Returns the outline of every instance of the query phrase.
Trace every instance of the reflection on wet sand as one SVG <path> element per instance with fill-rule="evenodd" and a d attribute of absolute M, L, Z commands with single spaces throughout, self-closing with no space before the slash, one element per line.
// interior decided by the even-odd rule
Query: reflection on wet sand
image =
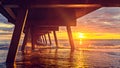
<path fill-rule="evenodd" d="M 120 50 L 118 49 L 112 49 L 114 50 L 106 49 L 107 50 L 99 49 L 79 49 L 79 48 L 74 51 L 69 50 L 71 49 L 67 49 L 59 48 L 61 49 L 51 48 L 41 48 L 41 49 L 33 51 L 28 50 L 28 51 L 23 52 L 19 52 L 16 59 L 17 59 L 16 64 L 15 63 L 14 68 L 115 68 L 120 67 L 120 55 L 116 55 L 112 53 L 112 56 L 111 53 L 112 52 L 119 54 L 118 53 L 120 54 Z M 13 68 L 11 65 L 11 67 L 7 66 L 7 68 Z"/>

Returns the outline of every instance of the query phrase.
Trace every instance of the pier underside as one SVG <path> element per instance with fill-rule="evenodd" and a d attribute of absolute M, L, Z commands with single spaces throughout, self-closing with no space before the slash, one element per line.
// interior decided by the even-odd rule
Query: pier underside
<path fill-rule="evenodd" d="M 37 43 L 38 44 L 37 40 L 38 42 L 39 40 L 39 44 L 45 45 L 43 44 L 48 45 L 48 43 L 46 40 L 46 34 L 48 35 L 49 41 L 49 45 L 53 44 L 52 43 L 49 33 L 53 32 L 56 46 L 56 48 L 59 48 L 56 32 L 57 31 L 59 31 L 59 27 L 61 26 L 65 26 L 67 30 L 68 35 L 71 48 L 71 52 L 70 55 L 75 48 L 74 45 L 74 43 L 72 35 L 71 26 L 76 26 L 76 19 L 85 15 L 101 7 L 108 7 L 112 6 L 115 7 L 119 7 L 120 5 L 120 4 L 119 0 L 91 0 L 69 0 L 71 1 L 65 0 L 28 0 L 17 0 L 19 1 L 13 0 L 3 0 L 1 1 L 0 2 L 0 13 L 1 13 L 7 18 L 9 19 L 7 20 L 15 25 L 15 27 L 11 41 L 10 47 L 9 49 L 7 58 L 6 63 L 14 63 L 16 54 L 17 52 L 19 42 L 21 35 L 22 31 L 23 32 L 25 36 L 23 42 L 21 49 L 24 53 L 26 44 L 28 41 L 28 37 L 30 37 L 29 41 L 30 40 L 32 44 L 32 46 L 31 48 L 33 52 L 36 48 Z M 57 55 L 54 56 L 57 57 Z M 70 57 L 72 57 L 71 54 Z M 37 61 L 36 59 L 35 61 Z"/>

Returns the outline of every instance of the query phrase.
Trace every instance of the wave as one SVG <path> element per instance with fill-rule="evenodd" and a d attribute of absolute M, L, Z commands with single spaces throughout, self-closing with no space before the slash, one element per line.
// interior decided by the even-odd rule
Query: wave
<path fill-rule="evenodd" d="M 107 53 L 113 56 L 120 56 L 120 52 L 109 52 Z"/>
<path fill-rule="evenodd" d="M 9 48 L 9 46 L 7 46 L 3 45 L 5 46 L 0 46 L 0 50 L 8 50 Z"/>

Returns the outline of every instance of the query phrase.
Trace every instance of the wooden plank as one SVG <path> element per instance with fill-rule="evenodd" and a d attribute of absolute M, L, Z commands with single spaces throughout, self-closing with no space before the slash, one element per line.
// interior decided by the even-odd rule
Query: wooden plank
<path fill-rule="evenodd" d="M 53 31 L 58 31 L 59 29 L 59 27 L 54 27 L 56 26 L 52 27 L 48 26 L 50 27 L 39 27 L 40 26 L 42 25 L 37 25 L 33 27 L 30 27 L 37 33 L 44 32 L 42 33 L 51 31 L 55 30 Z M 38 26 L 38 27 L 37 27 L 37 26 Z"/>
<path fill-rule="evenodd" d="M 20 9 L 16 20 L 17 20 L 16 23 L 15 27 L 12 38 L 9 49 L 6 61 L 6 63 L 14 63 L 15 58 L 17 51 L 18 46 L 21 34 L 22 31 L 25 23 L 26 23 L 27 13 L 28 15 L 28 10 L 26 9 Z"/>
<path fill-rule="evenodd" d="M 37 32 L 33 33 L 36 35 L 43 35 L 51 32 L 49 31 L 39 31 L 41 32 Z"/>
<path fill-rule="evenodd" d="M 57 31 L 59 30 L 59 27 L 54 27 L 56 26 L 52 27 L 41 27 L 41 24 L 40 27 L 35 27 L 37 26 L 31 27 L 32 31 L 34 31 L 34 34 L 38 35 L 42 35 L 48 33 L 50 33 L 50 31 L 54 31 L 52 30 Z"/>
<path fill-rule="evenodd" d="M 33 8 L 31 9 L 36 8 L 88 8 L 101 7 L 103 5 L 99 4 L 49 4 L 51 5 L 47 4 L 49 5 L 45 4 L 47 5 L 36 4 L 34 5 L 32 5 L 28 8 Z"/>
<path fill-rule="evenodd" d="M 29 6 L 33 5 L 38 7 L 38 5 L 42 5 L 53 4 L 100 4 L 104 5 L 105 4 L 109 4 L 114 5 L 115 4 L 120 4 L 120 1 L 118 0 L 16 0 L 18 1 L 14 0 L 2 0 L 2 2 L 4 5 L 17 5 L 22 6 L 24 3 L 24 5 L 27 4 L 32 4 Z M 28 3 L 28 1 L 29 1 L 29 2 Z M 116 6 L 117 6 L 118 5 L 116 5 Z M 14 7 L 15 6 L 13 6 L 13 7 Z"/>
<path fill-rule="evenodd" d="M 34 23 L 31 25 L 36 26 L 38 25 L 39 27 L 39 25 L 44 26 L 68 26 L 66 25 L 72 26 L 76 26 L 77 22 L 76 24 L 76 19 L 72 20 L 73 19 L 69 19 L 69 21 L 62 20 L 58 19 L 60 20 L 56 19 L 52 20 L 53 19 L 49 20 L 47 20 L 47 19 L 43 21 L 39 20 L 29 20 L 29 23 Z"/>
<path fill-rule="evenodd" d="M 40 9 L 31 9 L 29 14 L 28 17 L 28 18 L 27 22 L 31 23 L 32 26 L 38 26 L 36 25 L 40 26 L 38 25 L 45 26 L 49 26 L 47 25 L 52 26 L 54 26 L 52 25 L 57 26 L 64 26 L 68 25 L 71 26 L 75 26 L 76 24 L 76 18 L 75 9 L 63 8 L 42 8 Z"/>
<path fill-rule="evenodd" d="M 76 18 L 82 17 L 83 16 L 91 12 L 100 8 L 101 7 L 94 7 L 90 8 L 87 8 L 75 9 L 76 11 Z"/>
<path fill-rule="evenodd" d="M 47 0 L 34 0 L 34 3 L 32 0 L 31 3 L 32 5 L 39 4 L 60 4 L 58 3 L 63 4 L 97 4 L 95 3 L 100 4 L 109 4 L 107 3 L 113 4 L 118 3 L 119 5 L 120 1 L 118 0 L 49 0 L 51 1 Z"/>
<path fill-rule="evenodd" d="M 59 3 L 57 4 L 32 4 L 28 6 L 26 4 L 26 7 L 30 8 L 28 9 L 39 8 L 83 8 L 96 7 L 101 6 L 103 5 L 96 3 L 98 4 L 92 3 L 89 4 L 85 3 L 87 4 L 82 3 L 78 4 L 73 3 L 69 4 L 63 4 Z M 17 4 L 12 3 L 14 4 L 10 3 L 12 4 L 3 4 L 3 7 L 8 8 L 20 8 L 21 6 L 20 5 L 16 3 Z M 2 1 L 1 4 L 2 6 Z M 112 3 L 112 5 L 113 5 L 113 4 Z"/>

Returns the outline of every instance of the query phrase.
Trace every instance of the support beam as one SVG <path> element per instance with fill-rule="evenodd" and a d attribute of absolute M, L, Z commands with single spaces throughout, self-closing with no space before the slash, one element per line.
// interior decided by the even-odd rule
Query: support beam
<path fill-rule="evenodd" d="M 24 37 L 21 49 L 21 51 L 24 51 L 25 49 L 26 43 L 27 45 L 28 38 L 30 38 L 30 23 L 25 23 L 25 24 L 23 31 L 24 35 L 25 33 Z"/>
<path fill-rule="evenodd" d="M 42 39 L 43 43 L 42 41 L 43 45 L 45 43 L 45 39 L 43 35 L 42 36 Z"/>
<path fill-rule="evenodd" d="M 74 48 L 73 36 L 72 38 L 72 32 L 70 26 L 67 26 L 67 29 L 69 40 L 71 48 L 71 50 L 74 50 L 75 46 Z"/>
<path fill-rule="evenodd" d="M 48 33 L 49 44 L 51 45 L 52 44 L 50 34 Z"/>
<path fill-rule="evenodd" d="M 28 14 L 28 10 L 26 9 L 22 9 L 20 8 L 16 21 L 15 27 L 14 30 L 12 37 L 12 38 L 9 49 L 6 61 L 6 63 L 14 63 L 15 59 L 15 58 L 17 51 L 18 46 L 21 35 L 21 34 L 23 30 L 25 22 L 26 24 L 26 19 Z"/>
<path fill-rule="evenodd" d="M 21 51 L 24 51 L 25 50 L 25 46 L 27 42 L 28 36 L 29 31 L 27 29 L 27 33 L 26 31 L 25 34 L 23 42 L 21 49 Z"/>
<path fill-rule="evenodd" d="M 43 39 L 41 34 L 40 39 L 41 39 L 41 43 L 43 43 Z"/>
<path fill-rule="evenodd" d="M 46 46 L 47 45 L 47 41 L 45 33 L 44 36 L 43 34 L 45 41 Z"/>
<path fill-rule="evenodd" d="M 53 31 L 55 42 L 57 49 L 58 47 L 58 42 L 57 38 L 56 33 L 57 32 Z"/>
<path fill-rule="evenodd" d="M 40 45 L 42 43 L 42 39 L 40 35 L 39 37 Z"/>
<path fill-rule="evenodd" d="M 33 51 L 35 49 L 36 39 L 36 37 L 33 30 L 32 29 L 31 27 L 30 34 L 31 32 L 31 37 L 32 49 Z"/>
<path fill-rule="evenodd" d="M 14 13 L 11 8 L 5 7 L 7 8 L 4 8 L 9 14 L 13 19 L 16 19 L 16 15 Z"/>
<path fill-rule="evenodd" d="M 12 19 L 14 18 L 10 16 L 8 12 L 4 9 L 4 7 L 0 5 L 0 13 L 8 19 L 8 21 L 14 24 L 16 23 L 15 20 L 16 19 Z"/>

